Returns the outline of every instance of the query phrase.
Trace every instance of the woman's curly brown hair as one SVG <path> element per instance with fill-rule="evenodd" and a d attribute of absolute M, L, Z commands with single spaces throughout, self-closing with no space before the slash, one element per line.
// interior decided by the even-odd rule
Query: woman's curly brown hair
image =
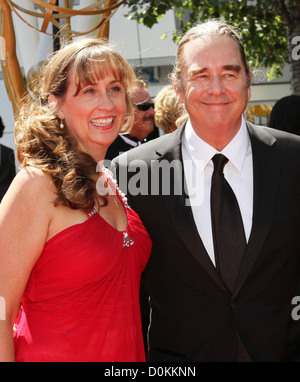
<path fill-rule="evenodd" d="M 55 112 L 55 105 L 48 103 L 48 98 L 51 94 L 59 98 L 63 98 L 68 86 L 70 70 L 74 73 L 78 92 L 84 83 L 92 84 L 103 78 L 111 71 L 122 83 L 126 92 L 127 114 L 124 128 L 133 121 L 133 109 L 129 94 L 135 78 L 134 72 L 130 65 L 123 59 L 111 45 L 100 39 L 86 38 L 70 44 L 56 52 L 43 68 L 41 75 L 32 88 L 32 93 L 24 99 L 15 126 L 15 142 L 17 157 L 22 167 L 33 166 L 40 169 L 51 176 L 57 189 L 58 196 L 55 205 L 64 205 L 76 209 L 90 210 L 94 206 L 95 200 L 100 199 L 105 205 L 105 198 L 98 195 L 96 189 L 96 182 L 99 175 L 96 170 L 97 164 L 91 156 L 79 150 L 76 140 L 68 133 L 67 128 L 60 129 L 61 122 Z"/>

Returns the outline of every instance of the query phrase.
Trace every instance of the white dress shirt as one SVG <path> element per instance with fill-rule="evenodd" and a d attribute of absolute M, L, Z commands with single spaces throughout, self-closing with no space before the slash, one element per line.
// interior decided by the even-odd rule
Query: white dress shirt
<path fill-rule="evenodd" d="M 133 147 L 137 147 L 137 146 L 141 145 L 141 142 L 139 141 L 135 141 L 137 140 L 130 139 L 130 137 L 122 135 L 121 133 L 120 136 L 127 144 L 128 144 Z"/>
<path fill-rule="evenodd" d="M 224 169 L 224 175 L 234 192 L 236 196 L 242 216 L 247 242 L 250 235 L 252 225 L 253 203 L 253 172 L 251 143 L 244 118 L 243 117 L 241 127 L 236 135 L 228 145 L 220 152 L 202 140 L 195 132 L 189 120 L 187 122 L 183 137 L 182 151 L 186 190 L 190 197 L 190 203 L 197 229 L 205 247 L 214 265 L 215 261 L 211 222 L 210 200 L 211 178 L 213 170 L 213 163 L 211 159 L 216 153 L 223 153 L 229 160 Z"/>

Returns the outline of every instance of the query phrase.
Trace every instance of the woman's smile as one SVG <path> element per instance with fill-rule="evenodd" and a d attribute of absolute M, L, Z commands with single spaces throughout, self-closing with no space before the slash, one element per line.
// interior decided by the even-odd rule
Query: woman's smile
<path fill-rule="evenodd" d="M 109 128 L 112 124 L 114 120 L 114 118 L 112 117 L 101 117 L 103 118 L 99 118 L 91 120 L 90 122 L 94 125 L 101 128 Z"/>

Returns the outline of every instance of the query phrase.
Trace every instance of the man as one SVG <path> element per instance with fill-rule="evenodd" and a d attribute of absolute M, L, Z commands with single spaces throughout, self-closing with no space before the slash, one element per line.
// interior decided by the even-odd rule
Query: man
<path fill-rule="evenodd" d="M 14 151 L 10 148 L 4 145 L 0 144 L 0 203 L 11 183 L 13 179 L 16 174 Z M 3 135 L 4 125 L 0 116 L 0 139 Z"/>
<path fill-rule="evenodd" d="M 108 149 L 106 155 L 106 159 L 111 160 L 122 153 L 138 146 L 154 131 L 154 104 L 151 99 L 145 82 L 141 79 L 137 79 L 136 84 L 131 95 L 134 106 L 134 123 L 127 131 L 119 135 L 117 138 Z"/>
<path fill-rule="evenodd" d="M 119 177 L 119 185 L 123 191 L 127 175 L 129 205 L 139 214 L 153 241 L 153 250 L 143 276 L 144 285 L 150 297 L 151 317 L 149 331 L 149 361 L 300 361 L 300 325 L 292 314 L 294 297 L 300 295 L 300 137 L 245 122 L 243 114 L 250 96 L 250 75 L 240 37 L 232 28 L 217 21 L 208 21 L 189 30 L 179 44 L 173 80 L 180 101 L 184 102 L 189 118 L 181 128 L 118 158 L 115 170 Z M 227 209 L 227 198 L 235 193 L 235 214 L 224 222 L 222 213 Z M 224 169 L 217 167 L 217 157 L 227 160 Z M 236 250 L 225 249 L 225 244 L 229 246 L 240 244 Z M 223 194 L 216 197 L 217 189 L 223 190 Z M 166 179 L 170 190 L 166 193 Z M 233 223 L 239 217 L 239 226 Z M 239 259 L 230 258 L 238 253 Z M 239 206 L 236 211 L 236 199 Z"/>

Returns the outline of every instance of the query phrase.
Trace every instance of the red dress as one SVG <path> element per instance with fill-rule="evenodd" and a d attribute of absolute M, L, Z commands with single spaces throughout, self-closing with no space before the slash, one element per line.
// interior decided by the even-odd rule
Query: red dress
<path fill-rule="evenodd" d="M 96 212 L 84 223 L 74 225 L 63 230 L 47 242 L 39 259 L 32 270 L 22 301 L 21 309 L 17 322 L 17 335 L 15 339 L 15 349 L 16 361 L 33 362 L 90 362 L 94 361 L 107 362 L 136 362 L 145 361 L 139 302 L 139 287 L 141 274 L 148 260 L 151 249 L 151 240 L 137 214 L 126 205 L 128 225 L 126 231 L 122 232 L 115 229 Z"/>

